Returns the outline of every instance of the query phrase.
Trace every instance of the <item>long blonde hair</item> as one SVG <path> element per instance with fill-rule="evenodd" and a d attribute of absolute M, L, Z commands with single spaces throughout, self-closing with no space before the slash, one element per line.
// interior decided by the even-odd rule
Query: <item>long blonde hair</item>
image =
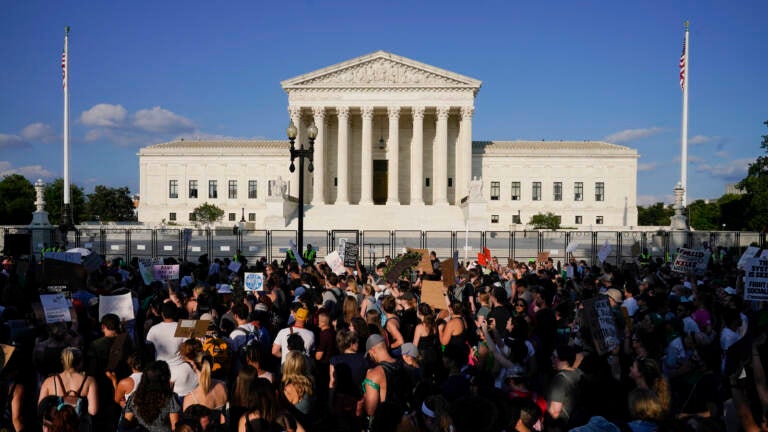
<path fill-rule="evenodd" d="M 199 372 L 199 385 L 205 395 L 210 392 L 212 384 L 212 380 L 211 375 L 213 359 L 209 354 L 202 353 L 198 353 L 198 354 L 195 360 L 195 365 Z"/>
<path fill-rule="evenodd" d="M 312 376 L 309 371 L 308 363 L 306 357 L 301 353 L 297 351 L 291 351 L 286 355 L 286 359 L 282 367 L 282 378 L 281 382 L 284 389 L 288 385 L 292 385 L 295 389 L 299 397 L 302 398 L 306 395 L 312 395 L 313 391 L 314 381 Z"/>
<path fill-rule="evenodd" d="M 76 369 L 81 366 L 82 360 L 82 354 L 81 350 L 75 347 L 67 347 L 62 351 L 61 355 L 61 359 L 62 365 L 64 370 L 71 369 Z"/>

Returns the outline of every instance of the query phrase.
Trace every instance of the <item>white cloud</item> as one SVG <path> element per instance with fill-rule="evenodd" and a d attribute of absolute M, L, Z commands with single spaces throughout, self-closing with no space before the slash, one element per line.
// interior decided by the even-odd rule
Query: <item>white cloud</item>
<path fill-rule="evenodd" d="M 33 123 L 25 127 L 20 133 L 21 137 L 28 141 L 52 142 L 57 140 L 60 138 L 49 125 L 39 122 Z"/>
<path fill-rule="evenodd" d="M 127 111 L 122 105 L 102 104 L 98 104 L 85 111 L 81 115 L 80 120 L 84 125 L 94 127 L 117 128 L 123 126 L 127 116 Z"/>
<path fill-rule="evenodd" d="M 659 133 L 664 129 L 657 127 L 649 127 L 651 128 L 628 129 L 614 133 L 605 137 L 603 141 L 614 143 L 623 143 L 651 136 Z"/>
<path fill-rule="evenodd" d="M 700 164 L 696 169 L 697 172 L 704 173 L 717 178 L 730 181 L 734 181 L 739 180 L 745 177 L 748 169 L 748 165 L 754 161 L 753 159 L 745 159 L 738 159 L 715 164 Z"/>
<path fill-rule="evenodd" d="M 637 200 L 637 204 L 642 206 L 646 206 L 655 204 L 659 202 L 662 202 L 666 204 L 671 204 L 674 200 L 674 196 L 671 194 L 663 194 L 659 195 L 638 195 Z"/>
<path fill-rule="evenodd" d="M 0 149 L 5 149 L 20 148 L 27 147 L 29 144 L 22 138 L 16 135 L 6 134 L 0 133 Z"/>
<path fill-rule="evenodd" d="M 715 141 L 719 141 L 721 137 L 717 136 L 712 136 L 696 135 L 690 138 L 689 137 L 688 143 L 692 145 L 699 145 L 704 144 Z"/>
<path fill-rule="evenodd" d="M 193 122 L 190 120 L 158 106 L 151 109 L 145 109 L 137 111 L 134 116 L 133 124 L 138 128 L 145 131 L 155 133 L 180 133 L 192 131 L 195 127 Z"/>
<path fill-rule="evenodd" d="M 19 174 L 33 181 L 38 178 L 45 178 L 49 179 L 55 177 L 54 173 L 44 168 L 40 165 L 34 165 L 18 167 L 14 168 L 10 162 L 6 161 L 0 161 L 0 178 L 12 174 Z"/>
<path fill-rule="evenodd" d="M 716 156 L 720 158 L 727 158 L 729 157 L 729 153 L 726 151 L 719 151 L 715 153 L 715 157 Z"/>
<path fill-rule="evenodd" d="M 638 172 L 642 172 L 651 171 L 655 170 L 657 168 L 658 164 L 657 162 L 651 162 L 647 163 L 640 163 L 637 168 Z"/>

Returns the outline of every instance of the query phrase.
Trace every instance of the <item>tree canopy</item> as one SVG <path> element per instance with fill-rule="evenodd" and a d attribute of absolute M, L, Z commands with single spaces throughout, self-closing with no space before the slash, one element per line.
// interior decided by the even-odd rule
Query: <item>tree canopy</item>
<path fill-rule="evenodd" d="M 58 178 L 51 183 L 47 184 L 44 194 L 46 204 L 45 209 L 49 214 L 49 220 L 52 225 L 58 225 L 61 221 L 61 216 L 63 204 L 63 200 L 64 182 L 62 178 Z M 74 184 L 70 184 L 70 203 L 73 213 L 73 223 L 78 225 L 81 221 L 90 219 L 86 213 L 86 197 L 82 188 Z"/>
<path fill-rule="evenodd" d="M 33 184 L 23 176 L 18 174 L 11 174 L 0 180 L 0 213 L 0 223 L 11 225 L 24 225 L 29 224 L 32 220 L 32 213 L 35 209 L 34 203 L 35 199 L 35 192 Z"/>
<path fill-rule="evenodd" d="M 555 230 L 560 228 L 561 217 L 550 212 L 545 214 L 539 213 L 532 216 L 529 223 L 535 229 L 548 229 Z"/>
<path fill-rule="evenodd" d="M 743 208 L 747 211 L 741 215 L 746 229 L 756 231 L 764 231 L 768 226 L 768 135 L 763 135 L 760 147 L 766 154 L 759 156 L 754 163 L 749 165 L 747 176 L 738 183 L 738 187 L 745 191 L 745 195 L 741 198 L 744 199 Z M 768 120 L 763 123 L 768 127 Z"/>
<path fill-rule="evenodd" d="M 87 210 L 91 217 L 105 222 L 118 221 L 131 221 L 136 220 L 133 203 L 130 195 L 130 191 L 127 187 L 113 188 L 101 185 L 94 187 L 94 192 L 88 195 Z"/>
<path fill-rule="evenodd" d="M 195 217 L 195 220 L 203 224 L 207 224 L 216 222 L 220 220 L 224 215 L 224 211 L 218 207 L 212 204 L 206 202 L 193 210 L 193 213 Z"/>

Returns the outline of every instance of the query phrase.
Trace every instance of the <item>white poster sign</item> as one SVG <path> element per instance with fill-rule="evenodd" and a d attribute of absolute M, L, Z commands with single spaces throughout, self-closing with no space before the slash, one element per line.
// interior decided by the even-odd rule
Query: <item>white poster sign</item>
<path fill-rule="evenodd" d="M 120 295 L 105 296 L 99 295 L 99 320 L 103 319 L 103 316 L 109 313 L 116 314 L 122 321 L 129 321 L 135 319 L 132 298 L 130 293 L 127 293 Z"/>
<path fill-rule="evenodd" d="M 46 323 L 71 322 L 72 320 L 69 308 L 69 303 L 62 292 L 57 294 L 41 294 L 40 298 L 44 313 Z"/>
<path fill-rule="evenodd" d="M 153 275 L 155 280 L 161 281 L 178 280 L 179 278 L 179 264 L 173 265 L 153 265 Z"/>
<path fill-rule="evenodd" d="M 263 273 L 244 273 L 244 287 L 246 291 L 261 291 L 263 288 Z"/>
<path fill-rule="evenodd" d="M 598 253 L 598 259 L 600 263 L 602 263 L 607 259 L 611 252 L 612 248 L 607 239 L 601 248 Z"/>
<path fill-rule="evenodd" d="M 236 273 L 240 270 L 241 264 L 237 261 L 231 261 L 228 267 L 228 270 L 232 271 L 230 272 Z"/>
<path fill-rule="evenodd" d="M 698 250 L 683 248 L 679 248 L 678 252 L 672 265 L 671 270 L 675 272 L 686 274 L 693 272 L 698 273 L 703 273 L 706 269 L 711 251 L 702 249 Z"/>
<path fill-rule="evenodd" d="M 745 266 L 744 295 L 745 300 L 762 301 L 768 301 L 768 258 L 749 258 Z"/>
<path fill-rule="evenodd" d="M 304 266 L 304 262 L 301 255 L 297 249 L 295 242 L 291 239 L 289 242 L 290 248 L 299 266 L 302 267 Z"/>
<path fill-rule="evenodd" d="M 334 251 L 325 256 L 325 262 L 331 267 L 332 271 L 338 275 L 346 274 L 346 270 L 344 266 L 343 260 L 338 251 Z"/>
<path fill-rule="evenodd" d="M 574 253 L 578 247 L 579 245 L 579 243 L 575 241 L 571 241 L 567 246 L 565 251 L 567 252 L 565 253 Z"/>
<path fill-rule="evenodd" d="M 760 251 L 760 248 L 756 246 L 749 246 L 742 255 L 739 260 L 737 264 L 738 268 L 743 270 L 748 260 L 757 256 Z"/>

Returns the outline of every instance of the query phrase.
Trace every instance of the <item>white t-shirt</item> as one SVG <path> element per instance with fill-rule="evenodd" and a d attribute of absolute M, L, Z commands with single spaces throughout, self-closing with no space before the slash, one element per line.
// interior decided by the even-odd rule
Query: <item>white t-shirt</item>
<path fill-rule="evenodd" d="M 186 338 L 180 337 L 174 337 L 175 332 L 178 324 L 175 322 L 161 322 L 151 327 L 147 334 L 146 341 L 151 342 L 154 346 L 156 354 L 155 359 L 168 362 L 169 364 L 174 361 L 179 361 L 179 347 Z"/>
<path fill-rule="evenodd" d="M 198 386 L 199 381 L 198 376 L 190 364 L 180 360 L 168 363 L 171 374 L 171 380 L 173 383 L 173 390 L 178 396 L 182 398 Z"/>
<path fill-rule="evenodd" d="M 277 334 L 274 341 L 274 345 L 281 345 L 281 364 L 284 362 L 289 351 L 287 343 L 287 340 L 291 332 L 299 334 L 302 338 L 304 340 L 305 352 L 309 354 L 313 351 L 315 343 L 315 337 L 313 332 L 305 328 L 293 327 L 281 329 Z"/>
<path fill-rule="evenodd" d="M 634 297 L 630 297 L 623 301 L 622 305 L 621 306 L 626 308 L 627 310 L 627 314 L 632 318 L 639 308 L 637 301 Z"/>

